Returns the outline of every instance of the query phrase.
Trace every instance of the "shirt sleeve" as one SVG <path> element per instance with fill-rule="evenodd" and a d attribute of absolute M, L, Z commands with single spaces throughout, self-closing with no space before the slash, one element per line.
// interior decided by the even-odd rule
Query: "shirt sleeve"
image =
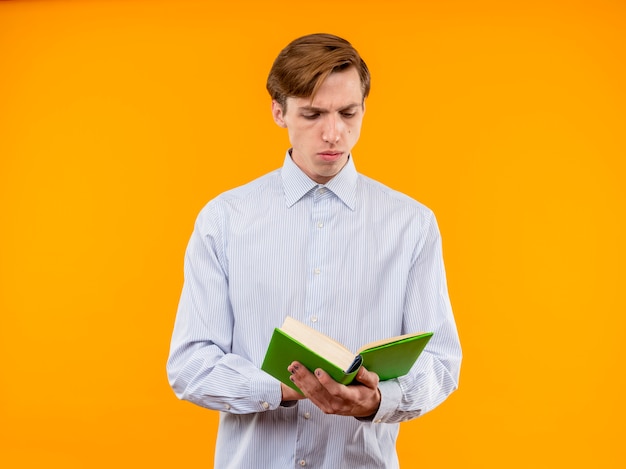
<path fill-rule="evenodd" d="M 397 423 L 418 417 L 433 409 L 443 402 L 458 386 L 462 353 L 460 343 L 448 293 L 442 250 L 442 243 L 435 217 L 431 212 L 422 239 L 418 244 L 408 277 L 404 314 L 404 329 L 408 331 L 433 331 L 434 335 L 408 374 L 399 378 L 379 383 L 381 402 L 378 412 L 371 420 L 375 423 Z"/>
<path fill-rule="evenodd" d="M 228 293 L 228 266 L 224 256 L 224 241 L 218 204 L 210 203 L 199 215 L 186 251 L 184 267 L 184 282 L 171 341 L 167 370 L 169 382 L 178 398 L 190 401 L 205 408 L 241 414 L 267 411 L 279 407 L 281 399 L 281 389 L 279 383 L 244 357 L 231 353 L 232 345 L 233 315 Z"/>

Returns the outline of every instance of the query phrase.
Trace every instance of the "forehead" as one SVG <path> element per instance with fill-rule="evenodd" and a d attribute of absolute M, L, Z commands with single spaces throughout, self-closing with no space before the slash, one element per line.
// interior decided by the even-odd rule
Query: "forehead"
<path fill-rule="evenodd" d="M 356 69 L 352 67 L 344 71 L 333 72 L 322 83 L 313 97 L 291 98 L 287 99 L 297 107 L 312 107 L 324 109 L 344 108 L 348 106 L 361 105 L 364 100 L 360 78 Z"/>

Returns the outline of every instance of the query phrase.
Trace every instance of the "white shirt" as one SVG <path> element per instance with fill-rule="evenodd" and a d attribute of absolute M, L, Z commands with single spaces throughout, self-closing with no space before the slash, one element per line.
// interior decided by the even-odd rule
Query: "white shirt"
<path fill-rule="evenodd" d="M 416 201 L 356 172 L 352 158 L 337 176 L 323 186 L 309 179 L 292 161 L 288 152 L 282 168 L 214 198 L 199 214 L 185 256 L 185 279 L 173 334 L 167 367 L 170 383 L 178 397 L 221 412 L 215 459 L 216 468 L 289 468 L 304 466 L 320 468 L 393 468 L 398 466 L 395 444 L 400 422 L 418 417 L 439 405 L 457 388 L 461 359 L 461 349 L 448 295 L 438 227 L 433 213 Z M 435 334 L 408 375 L 380 383 L 381 405 L 372 421 L 324 414 L 307 399 L 282 408 L 280 382 L 259 369 L 274 327 L 279 327 L 288 314 L 355 350 L 368 342 L 410 332 L 431 331 Z"/>

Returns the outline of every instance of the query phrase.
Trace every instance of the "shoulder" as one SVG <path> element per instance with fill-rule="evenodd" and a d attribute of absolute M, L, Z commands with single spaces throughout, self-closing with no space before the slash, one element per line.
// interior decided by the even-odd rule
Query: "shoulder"
<path fill-rule="evenodd" d="M 434 216 L 433 211 L 427 206 L 413 198 L 407 195 L 365 175 L 359 174 L 359 181 L 361 188 L 362 195 L 367 202 L 375 206 L 379 205 L 383 205 L 391 210 L 401 212 L 411 216 L 418 216 L 423 219 L 429 219 Z"/>
<path fill-rule="evenodd" d="M 221 204 L 219 203 L 227 204 L 258 197 L 258 196 L 273 188 L 281 188 L 280 170 L 277 169 L 247 183 L 224 192 L 208 203 Z"/>
<path fill-rule="evenodd" d="M 364 195 L 364 207 L 373 223 L 386 234 L 386 239 L 398 243 L 408 239 L 413 246 L 413 254 L 411 259 L 415 260 L 418 255 L 423 252 L 424 246 L 436 246 L 440 241 L 440 232 L 435 214 L 429 207 L 409 196 L 368 177 L 359 175 Z"/>
<path fill-rule="evenodd" d="M 224 192 L 220 194 L 208 202 L 201 210 L 198 216 L 196 226 L 202 231 L 206 231 L 209 225 L 221 222 L 235 214 L 244 214 L 248 212 L 259 213 L 263 206 L 283 194 L 281 182 L 280 171 L 281 170 L 277 169 L 247 183 Z"/>

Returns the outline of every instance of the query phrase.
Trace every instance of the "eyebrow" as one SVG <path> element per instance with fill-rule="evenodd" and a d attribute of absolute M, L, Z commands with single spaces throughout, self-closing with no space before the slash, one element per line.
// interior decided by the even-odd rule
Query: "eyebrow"
<path fill-rule="evenodd" d="M 309 112 L 320 113 L 325 113 L 330 112 L 326 109 L 325 109 L 313 106 L 303 106 L 298 108 L 300 111 Z M 340 112 L 350 110 L 357 108 L 361 106 L 362 105 L 357 103 L 353 103 L 339 109 L 338 111 Z"/>

